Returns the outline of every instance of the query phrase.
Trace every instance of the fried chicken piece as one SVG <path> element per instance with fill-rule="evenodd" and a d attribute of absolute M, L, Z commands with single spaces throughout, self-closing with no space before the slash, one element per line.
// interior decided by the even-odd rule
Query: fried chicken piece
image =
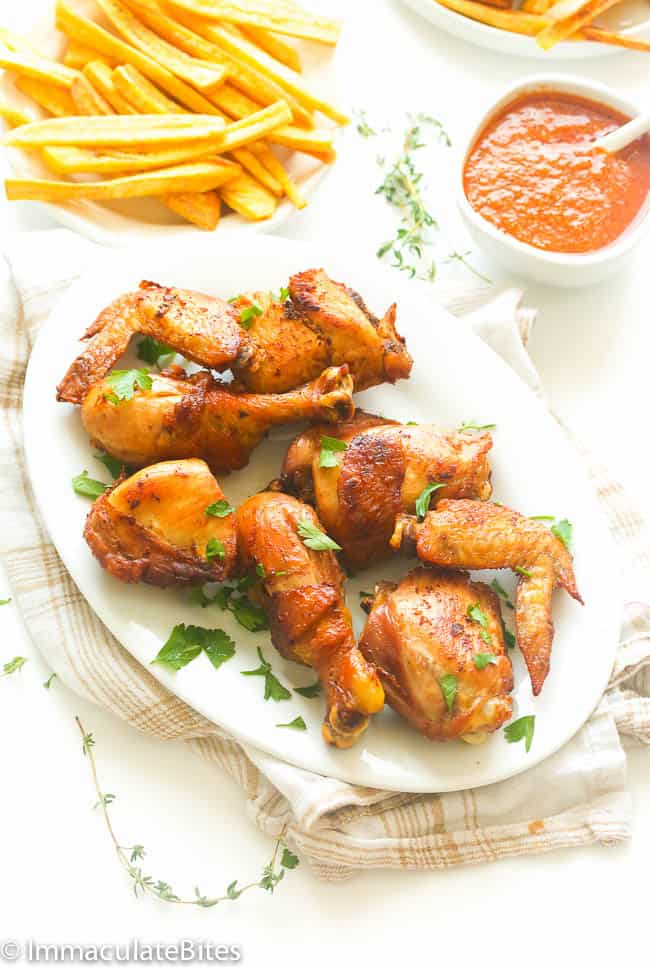
<path fill-rule="evenodd" d="M 244 572 L 265 574 L 261 585 L 256 584 L 253 591 L 269 616 L 273 644 L 284 657 L 314 668 L 325 688 L 327 709 L 322 731 L 325 741 L 340 748 L 350 747 L 367 727 L 369 716 L 382 710 L 384 698 L 383 690 L 375 671 L 368 664 L 356 645 L 350 615 L 344 603 L 344 576 L 333 551 L 312 551 L 298 534 L 298 523 L 306 522 L 321 530 L 322 525 L 312 508 L 285 494 L 265 492 L 248 499 L 237 512 L 240 563 Z"/>
<path fill-rule="evenodd" d="M 289 283 L 289 298 L 281 303 L 266 292 L 247 293 L 234 303 L 239 312 L 254 305 L 263 311 L 252 318 L 247 341 L 232 369 L 237 378 L 250 392 L 281 392 L 314 378 L 325 366 L 349 364 L 356 391 L 409 376 L 413 361 L 395 327 L 396 306 L 392 305 L 381 321 L 371 314 L 358 294 L 344 285 L 331 280 L 322 269 L 311 269 L 292 276 Z"/>
<path fill-rule="evenodd" d="M 398 585 L 384 581 L 376 586 L 374 599 L 365 606 L 371 611 L 358 647 L 377 669 L 389 705 L 429 739 L 444 740 L 460 738 L 477 743 L 511 717 L 513 680 L 511 664 L 505 647 L 498 597 L 484 584 L 471 582 L 466 573 L 420 568 L 408 574 Z M 481 613 L 485 627 L 470 618 L 468 608 Z M 447 686 L 447 700 L 442 686 Z"/>
<path fill-rule="evenodd" d="M 246 465 L 252 451 L 274 425 L 303 420 L 337 420 L 349 418 L 354 411 L 352 399 L 352 381 L 345 367 L 327 369 L 317 380 L 291 392 L 280 395 L 236 394 L 204 372 L 188 377 L 180 367 L 173 367 L 159 375 L 152 375 L 152 389 L 135 391 L 132 399 L 112 401 L 110 384 L 103 381 L 93 387 L 83 401 L 81 412 L 83 425 L 91 438 L 107 452 L 127 464 L 139 466 L 175 458 L 202 457 L 214 472 L 238 469 Z"/>
<path fill-rule="evenodd" d="M 233 514 L 220 518 L 206 513 L 207 508 L 226 498 L 208 467 L 201 459 L 161 462 L 148 467 L 121 481 L 95 501 L 86 520 L 84 536 L 96 559 L 114 577 L 127 583 L 142 582 L 163 587 L 224 581 L 233 571 L 237 562 L 236 528 Z"/>
<path fill-rule="evenodd" d="M 222 370 L 227 369 L 236 358 L 245 335 L 239 323 L 239 316 L 226 301 L 193 291 L 161 286 L 155 283 L 143 281 L 138 291 L 122 295 L 102 311 L 82 338 L 90 341 L 86 349 L 73 362 L 57 388 L 57 400 L 80 404 L 92 386 L 107 374 L 126 350 L 132 336 L 137 333 L 148 335 L 169 346 L 186 358 L 207 367 Z"/>
<path fill-rule="evenodd" d="M 492 444 L 491 434 L 485 432 L 473 434 L 444 431 L 434 426 L 402 425 L 359 411 L 351 422 L 332 427 L 316 426 L 302 433 L 289 448 L 283 467 L 281 481 L 284 489 L 315 505 L 326 529 L 343 548 L 346 563 L 355 571 L 390 554 L 389 544 L 398 513 L 414 513 L 416 500 L 428 484 L 437 483 L 445 485 L 431 493 L 431 507 L 442 497 L 487 499 L 491 494 L 489 455 Z M 336 453 L 337 466 L 320 466 L 322 435 L 338 438 L 347 444 L 345 451 Z"/>
<path fill-rule="evenodd" d="M 402 516 L 398 518 L 391 545 L 397 549 L 405 538 L 415 542 L 416 552 L 421 561 L 447 568 L 480 569 L 512 569 L 519 574 L 515 605 L 517 641 L 528 668 L 534 695 L 538 695 L 549 672 L 553 630 L 551 615 L 552 594 L 556 586 L 562 587 L 577 601 L 582 602 L 576 583 L 570 552 L 558 538 L 542 524 L 503 506 L 467 500 L 440 500 L 434 512 L 429 513 L 421 524 L 412 517 Z"/>

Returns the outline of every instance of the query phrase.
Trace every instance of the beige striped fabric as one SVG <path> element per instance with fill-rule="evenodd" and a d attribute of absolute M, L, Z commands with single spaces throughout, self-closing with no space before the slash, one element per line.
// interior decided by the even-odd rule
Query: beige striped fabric
<path fill-rule="evenodd" d="M 0 263 L 0 421 L 0 505 L 3 518 L 0 541 L 14 594 L 36 645 L 67 686 L 143 731 L 161 739 L 180 738 L 213 765 L 217 775 L 225 770 L 239 784 L 251 818 L 260 829 L 275 837 L 285 826 L 288 843 L 310 862 L 316 874 L 331 879 L 345 878 L 356 870 L 383 867 L 437 869 L 593 843 L 612 845 L 629 837 L 629 804 L 625 789 L 625 741 L 650 744 L 650 607 L 637 602 L 627 605 L 616 662 L 607 692 L 588 723 L 562 750 L 525 774 L 489 787 L 444 795 L 395 794 L 354 786 L 306 772 L 239 743 L 171 695 L 117 643 L 93 613 L 66 572 L 38 518 L 27 479 L 21 445 L 21 393 L 32 339 L 60 293 L 99 255 L 95 247 L 65 230 L 16 236 L 7 255 L 11 266 Z M 449 303 L 456 314 L 470 309 L 478 332 L 539 392 L 539 384 L 522 339 L 530 329 L 535 314 L 519 309 L 519 294 L 510 290 L 494 296 L 475 295 Z M 625 578 L 633 596 L 647 586 L 650 572 L 650 542 L 643 523 L 618 485 L 601 469 L 593 467 L 592 478 L 625 561 Z"/>

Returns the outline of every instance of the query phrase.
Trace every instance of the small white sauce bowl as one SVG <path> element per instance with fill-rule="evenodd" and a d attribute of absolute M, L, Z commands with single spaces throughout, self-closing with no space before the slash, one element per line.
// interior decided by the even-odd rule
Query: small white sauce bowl
<path fill-rule="evenodd" d="M 650 195 L 646 200 L 636 217 L 617 239 L 605 247 L 586 253 L 558 253 L 539 249 L 515 238 L 501 230 L 481 216 L 470 204 L 464 192 L 463 176 L 468 156 L 486 126 L 492 118 L 511 102 L 527 94 L 549 91 L 576 95 L 602 104 L 632 118 L 641 113 L 641 106 L 620 96 L 607 86 L 569 75 L 538 74 L 527 77 L 508 88 L 481 118 L 474 128 L 461 155 L 456 188 L 458 207 L 469 232 L 478 246 L 512 272 L 545 284 L 562 287 L 579 287 L 597 283 L 622 268 L 629 253 L 650 227 Z"/>

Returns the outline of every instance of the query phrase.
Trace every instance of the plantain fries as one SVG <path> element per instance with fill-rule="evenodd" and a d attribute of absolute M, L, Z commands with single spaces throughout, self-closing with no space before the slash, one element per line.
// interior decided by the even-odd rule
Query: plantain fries
<path fill-rule="evenodd" d="M 298 73 L 302 73 L 302 67 L 300 57 L 297 51 L 280 37 L 265 29 L 248 25 L 242 28 L 243 33 L 257 46 L 264 50 L 278 61 Z"/>
<path fill-rule="evenodd" d="M 534 36 L 550 22 L 548 17 L 532 14 L 519 10 L 511 10 L 505 11 L 494 8 L 476 0 L 435 0 L 443 6 L 476 21 L 511 32 Z"/>
<path fill-rule="evenodd" d="M 621 34 L 588 25 L 583 27 L 580 33 L 584 34 L 585 38 L 589 40 L 639 51 L 650 52 L 650 42 L 633 39 Z"/>
<path fill-rule="evenodd" d="M 96 0 L 99 7 L 115 28 L 128 42 L 161 64 L 173 73 L 206 94 L 217 88 L 223 81 L 226 75 L 225 67 L 217 64 L 213 65 L 201 63 L 161 39 L 143 24 L 118 0 Z"/>
<path fill-rule="evenodd" d="M 558 0 L 547 12 L 552 21 L 549 25 L 537 34 L 536 39 L 538 45 L 547 51 L 559 42 L 569 37 L 582 27 L 590 23 L 597 16 L 621 0 Z"/>
<path fill-rule="evenodd" d="M 30 123 L 32 119 L 23 112 L 10 106 L 0 102 L 0 115 L 10 127 L 16 127 Z"/>
<path fill-rule="evenodd" d="M 62 88 L 69 89 L 78 73 L 62 64 L 26 53 L 11 52 L 0 48 L 0 66 L 9 72 L 34 78 Z"/>
<path fill-rule="evenodd" d="M 122 174 L 147 171 L 173 166 L 195 160 L 209 160 L 215 156 L 202 145 L 182 145 L 178 147 L 149 151 L 132 151 L 113 149 L 99 150 L 69 146 L 47 147 L 42 150 L 42 155 L 49 168 L 58 174 L 66 175 L 82 173 L 89 174 Z"/>
<path fill-rule="evenodd" d="M 138 113 L 132 106 L 116 89 L 112 79 L 112 70 L 108 65 L 100 61 L 92 61 L 84 67 L 82 74 L 117 114 L 134 114 Z"/>
<path fill-rule="evenodd" d="M 242 174 L 220 188 L 221 198 L 236 212 L 242 215 L 249 220 L 258 221 L 270 218 L 273 214 L 277 206 L 277 201 L 274 195 L 246 174 Z"/>
<path fill-rule="evenodd" d="M 201 114 L 219 114 L 212 103 L 205 97 L 150 57 L 116 37 L 99 25 L 76 11 L 67 0 L 57 0 L 56 13 L 56 26 L 70 38 L 93 47 L 104 55 L 115 58 L 119 63 L 132 65 L 186 107 Z"/>
<path fill-rule="evenodd" d="M 223 141 L 225 124 L 222 119 L 209 116 L 183 114 L 179 115 L 143 115 L 131 116 L 87 117 L 81 124 L 78 118 L 55 118 L 32 123 L 11 134 L 4 141 L 14 147 L 37 148 L 48 145 L 67 145 L 96 147 L 115 146 L 160 145 L 191 142 L 202 142 L 216 149 Z"/>
<path fill-rule="evenodd" d="M 291 116 L 290 109 L 284 101 L 267 107 L 255 113 L 240 121 L 227 125 L 224 131 L 222 144 L 219 150 L 230 150 L 258 140 L 286 122 Z"/>
<path fill-rule="evenodd" d="M 113 59 L 104 55 L 90 47 L 81 44 L 74 41 L 69 41 L 63 60 L 64 64 L 72 69 L 81 70 L 89 63 L 95 61 L 101 61 L 111 67 L 115 66 L 117 62 Z"/>
<path fill-rule="evenodd" d="M 75 115 L 113 115 L 113 110 L 111 106 L 93 86 L 90 82 L 83 74 L 74 79 L 71 89 L 71 93 L 75 106 Z"/>
<path fill-rule="evenodd" d="M 65 89 L 52 86 L 44 82 L 31 77 L 21 76 L 15 78 L 14 83 L 18 90 L 29 97 L 40 106 L 56 117 L 65 117 L 76 113 L 75 103 L 70 93 Z"/>
<path fill-rule="evenodd" d="M 555 0 L 524 0 L 521 9 L 526 12 L 538 14 L 545 14 L 552 5 Z"/>
<path fill-rule="evenodd" d="M 172 195 L 166 195 L 161 198 L 168 208 L 205 231 L 214 231 L 219 223 L 221 212 L 221 203 L 218 193 L 214 191 L 210 191 L 199 194 L 187 193 L 179 193 Z"/>
<path fill-rule="evenodd" d="M 62 182 L 22 178 L 8 178 L 5 182 L 7 200 L 51 202 L 85 200 L 112 200 L 157 195 L 166 195 L 171 192 L 207 192 L 232 180 L 239 180 L 231 165 L 215 161 L 181 165 L 151 172 L 143 173 L 105 181 L 87 182 Z"/>
<path fill-rule="evenodd" d="M 277 5 L 254 2 L 241 3 L 234 0 L 170 0 L 171 5 L 186 10 L 194 15 L 212 20 L 224 21 L 266 29 L 278 33 L 335 46 L 340 36 L 341 24 L 335 20 L 316 16 L 295 8 L 279 10 Z"/>

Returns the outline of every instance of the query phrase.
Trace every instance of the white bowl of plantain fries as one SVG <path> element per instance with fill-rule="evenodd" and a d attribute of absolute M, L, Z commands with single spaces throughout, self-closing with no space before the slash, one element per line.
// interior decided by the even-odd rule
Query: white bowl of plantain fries
<path fill-rule="evenodd" d="M 544 59 L 571 60 L 592 58 L 631 49 L 650 53 L 650 0 L 402 0 L 406 5 L 446 32 L 480 46 L 511 55 Z"/>
<path fill-rule="evenodd" d="M 348 116 L 321 92 L 332 88 L 332 52 L 340 31 L 340 22 L 310 14 L 281 0 L 54 0 L 47 20 L 23 38 L 0 26 L 0 111 L 7 129 L 5 140 L 14 177 L 6 178 L 5 191 L 10 201 L 35 201 L 46 205 L 57 220 L 97 241 L 115 245 L 177 233 L 212 231 L 269 230 L 303 207 L 336 157 L 335 135 Z"/>

